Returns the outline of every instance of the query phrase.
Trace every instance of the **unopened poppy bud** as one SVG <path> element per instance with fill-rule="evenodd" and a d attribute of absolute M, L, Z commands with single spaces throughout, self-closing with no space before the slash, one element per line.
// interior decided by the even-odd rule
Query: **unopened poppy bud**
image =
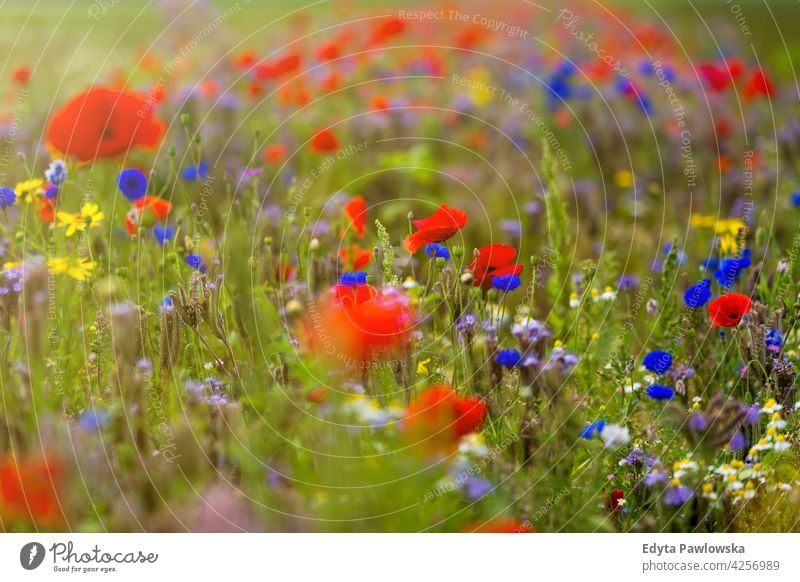
<path fill-rule="evenodd" d="M 271 246 L 273 242 L 273 238 L 270 236 L 268 236 L 264 238 L 264 244 L 268 246 Z"/>
<path fill-rule="evenodd" d="M 198 132 L 196 135 L 195 133 L 194 139 L 193 141 L 198 144 L 200 144 L 202 140 L 202 138 L 200 134 Z"/>
<path fill-rule="evenodd" d="M 258 263 L 255 257 L 251 256 L 248 261 L 249 265 L 249 266 L 252 270 L 256 270 L 258 266 Z"/>
<path fill-rule="evenodd" d="M 171 158 L 175 158 L 176 156 L 176 149 L 174 146 L 170 146 L 168 149 L 168 156 Z"/>
<path fill-rule="evenodd" d="M 452 252 L 453 256 L 458 257 L 462 257 L 464 253 L 464 248 L 461 246 L 455 246 L 452 248 Z"/>
<path fill-rule="evenodd" d="M 375 280 L 374 275 L 370 274 L 368 274 L 366 280 L 368 285 L 369 284 L 374 284 Z"/>
<path fill-rule="evenodd" d="M 180 120 L 183 125 L 188 125 L 190 122 L 190 115 L 187 113 L 185 113 L 180 116 Z"/>
<path fill-rule="evenodd" d="M 256 140 L 259 140 L 261 135 L 261 130 L 257 128 L 253 131 L 253 135 Z"/>
<path fill-rule="evenodd" d="M 309 207 L 304 207 L 303 212 L 305 217 L 309 217 L 311 214 L 311 208 Z"/>
<path fill-rule="evenodd" d="M 472 273 L 468 271 L 462 274 L 460 280 L 462 284 L 469 285 L 473 283 L 474 281 L 474 277 Z"/>
<path fill-rule="evenodd" d="M 446 263 L 445 259 L 442 257 L 437 257 L 435 261 L 437 269 L 442 269 L 445 267 Z"/>
<path fill-rule="evenodd" d="M 497 297 L 497 290 L 495 289 L 489 289 L 487 293 L 487 297 L 490 301 L 494 301 Z"/>

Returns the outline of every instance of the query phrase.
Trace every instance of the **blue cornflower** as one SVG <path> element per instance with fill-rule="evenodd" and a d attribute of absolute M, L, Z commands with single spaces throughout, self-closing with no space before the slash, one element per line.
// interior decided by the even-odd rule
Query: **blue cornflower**
<path fill-rule="evenodd" d="M 122 171 L 118 176 L 117 185 L 125 198 L 132 202 L 134 202 L 146 195 L 148 183 L 147 178 L 140 170 L 135 168 L 130 168 Z"/>
<path fill-rule="evenodd" d="M 188 254 L 185 260 L 187 265 L 196 270 L 205 271 L 205 267 L 201 256 L 197 254 Z"/>
<path fill-rule="evenodd" d="M 486 495 L 492 491 L 493 486 L 491 482 L 485 479 L 473 476 L 469 476 L 463 483 L 463 491 L 467 498 L 471 500 L 476 500 Z"/>
<path fill-rule="evenodd" d="M 59 186 L 49 185 L 45 190 L 44 197 L 49 200 L 52 200 L 56 198 L 59 192 Z"/>
<path fill-rule="evenodd" d="M 16 200 L 16 195 L 14 190 L 5 186 L 0 189 L 0 208 L 6 208 L 14 204 Z"/>
<path fill-rule="evenodd" d="M 772 328 L 767 333 L 765 337 L 765 346 L 773 351 L 779 351 L 782 347 L 782 339 L 780 333 L 778 329 Z"/>
<path fill-rule="evenodd" d="M 111 416 L 110 412 L 108 410 L 101 408 L 97 408 L 93 409 L 88 409 L 81 412 L 78 418 L 78 424 L 80 428 L 87 432 L 95 432 L 99 430 L 108 423 Z"/>
<path fill-rule="evenodd" d="M 692 412 L 688 418 L 688 426 L 690 430 L 697 433 L 701 433 L 705 431 L 708 427 L 708 420 L 705 414 L 697 412 Z"/>
<path fill-rule="evenodd" d="M 669 400 L 674 397 L 675 393 L 673 389 L 667 386 L 655 384 L 648 387 L 646 391 L 646 395 L 650 398 L 654 400 Z"/>
<path fill-rule="evenodd" d="M 585 426 L 579 433 L 579 437 L 583 439 L 590 440 L 595 437 L 600 435 L 600 434 L 605 427 L 607 421 L 600 419 Z"/>
<path fill-rule="evenodd" d="M 716 257 L 709 257 L 701 262 L 701 265 L 705 271 L 712 271 L 716 270 L 719 266 L 719 259 Z"/>
<path fill-rule="evenodd" d="M 747 444 L 747 440 L 745 436 L 741 431 L 737 431 L 731 438 L 728 444 L 731 451 L 737 451 L 741 450 L 745 448 Z"/>
<path fill-rule="evenodd" d="M 199 164 L 190 166 L 183 169 L 181 175 L 182 179 L 190 181 L 197 180 L 203 180 L 206 178 L 208 171 L 208 163 L 202 160 Z"/>
<path fill-rule="evenodd" d="M 651 372 L 658 374 L 664 374 L 671 368 L 673 360 L 672 356 L 669 353 L 662 351 L 655 350 L 648 353 L 643 360 L 643 365 Z"/>
<path fill-rule="evenodd" d="M 687 307 L 694 309 L 704 306 L 707 303 L 711 296 L 711 279 L 704 279 L 696 284 L 689 287 L 684 294 L 684 301 Z"/>
<path fill-rule="evenodd" d="M 171 226 L 167 225 L 157 224 L 153 226 L 152 231 L 159 245 L 164 245 L 168 241 L 172 239 L 175 235 L 175 231 Z"/>
<path fill-rule="evenodd" d="M 682 505 L 692 497 L 693 493 L 691 489 L 685 485 L 679 484 L 681 485 L 669 485 L 664 491 L 663 501 L 666 505 L 675 506 Z"/>
<path fill-rule="evenodd" d="M 800 190 L 796 190 L 791 193 L 791 200 L 793 205 L 796 206 L 800 206 Z"/>
<path fill-rule="evenodd" d="M 367 272 L 346 272 L 341 275 L 339 281 L 340 284 L 347 287 L 353 287 L 361 285 L 365 285 L 367 282 Z"/>
<path fill-rule="evenodd" d="M 47 181 L 54 186 L 60 186 L 67 179 L 67 168 L 66 163 L 62 160 L 54 160 L 45 171 L 44 174 Z"/>
<path fill-rule="evenodd" d="M 519 351 L 512 348 L 503 349 L 498 352 L 495 359 L 496 359 L 497 363 L 506 368 L 513 368 L 519 365 L 521 360 L 521 355 Z"/>
<path fill-rule="evenodd" d="M 741 275 L 744 270 L 751 265 L 751 250 L 748 248 L 743 251 L 741 256 L 737 258 L 728 258 L 721 261 L 718 269 L 714 272 L 714 276 L 720 286 L 730 288 L 733 284 Z"/>
<path fill-rule="evenodd" d="M 512 291 L 517 288 L 522 284 L 520 277 L 516 275 L 506 275 L 498 277 L 492 277 L 492 287 L 499 290 L 506 292 Z"/>
<path fill-rule="evenodd" d="M 173 300 L 171 296 L 165 296 L 160 305 L 160 307 L 165 309 L 169 309 L 173 308 L 174 304 Z"/>
<path fill-rule="evenodd" d="M 437 243 L 431 243 L 425 246 L 425 251 L 428 256 L 432 258 L 442 258 L 446 261 L 450 261 L 450 254 L 448 248 L 444 245 Z"/>

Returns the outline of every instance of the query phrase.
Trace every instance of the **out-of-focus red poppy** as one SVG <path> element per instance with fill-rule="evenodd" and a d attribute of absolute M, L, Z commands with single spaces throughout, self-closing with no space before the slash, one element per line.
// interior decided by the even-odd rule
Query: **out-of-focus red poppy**
<path fill-rule="evenodd" d="M 341 260 L 345 265 L 347 271 L 358 271 L 368 266 L 372 259 L 373 254 L 371 250 L 362 248 L 358 245 L 354 244 L 347 248 L 341 249 L 339 255 Z"/>
<path fill-rule="evenodd" d="M 255 64 L 256 60 L 256 56 L 255 52 L 251 49 L 242 52 L 235 56 L 234 61 L 234 67 L 240 70 L 246 70 L 250 68 Z"/>
<path fill-rule="evenodd" d="M 285 85 L 278 91 L 278 98 L 281 103 L 287 105 L 291 105 L 302 106 L 307 104 L 310 100 L 310 93 L 303 83 L 297 82 Z"/>
<path fill-rule="evenodd" d="M 264 160 L 269 163 L 275 164 L 280 162 L 284 160 L 286 156 L 287 152 L 285 146 L 281 144 L 273 144 L 265 148 L 264 153 Z"/>
<path fill-rule="evenodd" d="M 291 278 L 294 273 L 294 269 L 292 265 L 286 262 L 283 262 L 275 267 L 275 275 L 276 279 L 280 282 L 286 282 Z"/>
<path fill-rule="evenodd" d="M 375 111 L 383 111 L 389 109 L 390 103 L 388 99 L 383 95 L 375 95 L 371 100 L 370 105 L 371 109 Z"/>
<path fill-rule="evenodd" d="M 46 134 L 49 147 L 62 156 L 72 156 L 83 162 L 122 155 L 137 147 L 146 148 L 156 147 L 164 137 L 165 123 L 153 117 L 152 104 L 137 94 L 105 88 L 95 87 L 75 97 L 55 113 L 49 122 Z"/>
<path fill-rule="evenodd" d="M 499 517 L 483 523 L 470 525 L 461 530 L 465 533 L 534 533 L 537 531 L 527 522 L 522 522 L 513 518 L 507 517 Z"/>
<path fill-rule="evenodd" d="M 493 277 L 513 275 L 520 275 L 523 270 L 523 265 L 514 263 L 518 251 L 513 246 L 495 243 L 478 248 L 478 255 L 474 257 L 469 267 L 473 274 L 475 287 L 491 288 Z"/>
<path fill-rule="evenodd" d="M 29 81 L 31 76 L 31 72 L 29 68 L 25 66 L 20 66 L 14 70 L 13 74 L 13 78 L 15 82 L 21 85 L 26 85 Z"/>
<path fill-rule="evenodd" d="M 776 93 L 775 87 L 765 72 L 761 69 L 758 69 L 752 73 L 744 87 L 744 94 L 747 99 L 751 99 L 757 97 L 773 97 Z"/>
<path fill-rule="evenodd" d="M 253 82 L 248 83 L 246 90 L 248 96 L 252 98 L 257 98 L 261 96 L 264 92 L 264 87 L 261 83 L 256 81 L 251 81 Z"/>
<path fill-rule="evenodd" d="M 461 210 L 449 207 L 443 203 L 432 215 L 426 218 L 412 221 L 412 224 L 419 230 L 407 236 L 403 243 L 406 250 L 414 255 L 420 248 L 428 244 L 442 242 L 452 237 L 467 224 L 468 220 L 467 214 Z"/>
<path fill-rule="evenodd" d="M 282 76 L 297 70 L 300 66 L 301 62 L 301 57 L 297 54 L 289 54 L 274 60 L 276 61 L 263 63 L 256 68 L 256 77 L 263 79 L 276 79 Z"/>
<path fill-rule="evenodd" d="M 733 327 L 739 324 L 741 320 L 749 311 L 751 307 L 751 300 L 748 296 L 737 293 L 728 293 L 715 299 L 708 304 L 709 315 L 711 319 L 712 323 L 711 327 Z"/>
<path fill-rule="evenodd" d="M 625 496 L 624 492 L 620 489 L 616 488 L 611 493 L 607 501 L 607 506 L 608 510 L 616 514 L 620 511 Z"/>
<path fill-rule="evenodd" d="M 323 129 L 315 134 L 312 138 L 311 145 L 312 150 L 318 153 L 326 153 L 334 151 L 339 148 L 339 142 L 334 133 L 328 129 Z"/>
<path fill-rule="evenodd" d="M 54 212 L 55 200 L 41 196 L 34 199 L 34 208 L 36 211 L 40 220 L 47 224 L 52 224 L 54 221 Z"/>
<path fill-rule="evenodd" d="M 317 51 L 317 58 L 321 61 L 326 61 L 333 60 L 339 57 L 340 51 L 338 44 L 335 42 L 330 42 L 321 46 Z"/>
<path fill-rule="evenodd" d="M 0 522 L 9 525 L 15 523 L 32 523 L 38 528 L 57 529 L 63 526 L 64 520 L 58 494 L 64 474 L 64 467 L 60 459 L 54 456 L 45 457 L 41 456 L 27 459 L 15 459 L 12 455 L 8 455 L 0 461 Z"/>
<path fill-rule="evenodd" d="M 127 214 L 125 220 L 126 228 L 129 235 L 135 235 L 139 227 L 149 228 L 157 223 L 165 221 L 172 207 L 170 202 L 158 197 L 146 195 L 133 202 L 131 210 Z"/>
<path fill-rule="evenodd" d="M 356 237 L 359 239 L 363 238 L 366 232 L 367 208 L 364 198 L 360 196 L 355 196 L 345 204 L 344 209 L 345 216 L 347 220 L 347 225 L 345 229 L 342 233 L 343 237 L 351 228 L 355 233 Z"/>
<path fill-rule="evenodd" d="M 320 386 L 309 391 L 306 396 L 309 401 L 316 404 L 321 404 L 325 402 L 327 398 L 327 388 Z"/>
<path fill-rule="evenodd" d="M 408 405 L 402 426 L 402 432 L 407 442 L 427 452 L 444 452 L 454 449 L 462 437 L 474 431 L 484 419 L 487 407 L 483 401 L 472 397 L 460 397 L 450 385 L 435 385 L 426 389 Z"/>
<path fill-rule="evenodd" d="M 335 91 L 341 87 L 341 76 L 338 72 L 334 71 L 324 77 L 320 81 L 320 88 L 324 91 L 329 93 Z"/>
<path fill-rule="evenodd" d="M 713 91 L 718 92 L 723 91 L 732 84 L 732 77 L 727 67 L 720 67 L 712 63 L 701 63 L 698 67 L 699 72 Z"/>
<path fill-rule="evenodd" d="M 408 297 L 402 290 L 392 288 L 381 292 L 368 285 L 349 286 L 337 285 L 331 290 L 331 296 L 320 309 L 318 315 L 307 323 L 310 347 L 321 355 L 335 358 L 341 364 L 347 366 L 394 356 L 407 345 L 416 318 Z"/>
<path fill-rule="evenodd" d="M 468 50 L 472 49 L 478 45 L 487 35 L 487 29 L 479 25 L 475 24 L 458 33 L 455 39 L 455 45 L 460 48 Z"/>
<path fill-rule="evenodd" d="M 393 17 L 386 20 L 382 20 L 376 27 L 371 40 L 376 43 L 380 43 L 385 42 L 392 37 L 401 33 L 405 30 L 406 24 L 403 20 L 398 17 Z"/>

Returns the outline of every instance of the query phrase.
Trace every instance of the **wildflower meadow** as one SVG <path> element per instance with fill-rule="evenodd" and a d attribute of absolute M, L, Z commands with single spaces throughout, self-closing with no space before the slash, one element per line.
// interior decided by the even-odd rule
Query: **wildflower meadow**
<path fill-rule="evenodd" d="M 796 2 L 569 2 L 196 0 L 33 2 L 5 1 L 0 13 L 0 532 L 292 532 L 743 533 L 800 531 L 800 406 L 795 365 L 800 361 L 800 141 Z"/>

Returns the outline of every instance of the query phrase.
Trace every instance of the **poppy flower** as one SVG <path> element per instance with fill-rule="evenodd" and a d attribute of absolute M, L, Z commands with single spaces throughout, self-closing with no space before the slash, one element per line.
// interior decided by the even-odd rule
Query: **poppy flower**
<path fill-rule="evenodd" d="M 357 271 L 369 265 L 372 259 L 372 251 L 368 249 L 364 249 L 359 246 L 354 244 L 347 248 L 340 249 L 339 256 L 342 262 L 352 271 Z"/>
<path fill-rule="evenodd" d="M 329 300 L 321 307 L 318 317 L 309 322 L 310 342 L 312 348 L 337 359 L 340 364 L 362 363 L 392 356 L 407 344 L 416 318 L 406 294 L 399 289 L 390 289 L 380 292 L 368 285 L 345 286 L 340 284 L 333 287 Z"/>
<path fill-rule="evenodd" d="M 372 37 L 373 42 L 378 43 L 384 42 L 392 37 L 402 33 L 405 29 L 406 23 L 398 17 L 393 17 L 381 22 L 376 27 Z"/>
<path fill-rule="evenodd" d="M 345 204 L 344 209 L 348 224 L 346 230 L 350 230 L 351 228 L 355 231 L 356 237 L 360 239 L 364 237 L 366 230 L 367 209 L 364 199 L 360 196 L 356 196 L 351 199 Z"/>
<path fill-rule="evenodd" d="M 474 286 L 488 289 L 492 287 L 492 282 L 495 277 L 518 276 L 523 272 L 523 265 L 514 263 L 518 252 L 513 246 L 495 243 L 479 248 L 468 269 L 473 272 Z"/>
<path fill-rule="evenodd" d="M 34 199 L 34 208 L 36 211 L 40 220 L 47 224 L 52 224 L 55 219 L 55 213 L 54 209 L 55 205 L 55 199 L 45 197 L 42 197 Z"/>
<path fill-rule="evenodd" d="M 340 53 L 337 43 L 332 42 L 322 45 L 317 51 L 317 58 L 321 61 L 327 61 L 337 59 Z"/>
<path fill-rule="evenodd" d="M 162 198 L 146 195 L 134 201 L 131 209 L 126 216 L 125 221 L 127 231 L 130 236 L 136 234 L 138 227 L 142 226 L 147 228 L 151 227 L 160 222 L 164 222 L 172 208 L 170 203 Z"/>
<path fill-rule="evenodd" d="M 325 129 L 318 132 L 312 137 L 311 144 L 312 150 L 318 153 L 324 153 L 334 151 L 339 148 L 339 143 L 334 133 L 328 129 Z"/>
<path fill-rule="evenodd" d="M 507 517 L 496 518 L 484 523 L 470 525 L 461 530 L 465 533 L 534 533 L 537 531 L 527 522 L 521 522 L 515 519 Z"/>
<path fill-rule="evenodd" d="M 716 92 L 722 92 L 733 83 L 730 73 L 727 68 L 718 66 L 712 63 L 703 63 L 698 66 L 699 72 L 709 87 L 711 89 Z"/>
<path fill-rule="evenodd" d="M 137 94 L 107 88 L 95 87 L 75 97 L 55 113 L 49 122 L 46 134 L 49 147 L 65 156 L 72 156 L 83 162 L 122 155 L 137 147 L 150 148 L 158 146 L 165 133 L 165 122 L 153 118 L 151 104 Z"/>
<path fill-rule="evenodd" d="M 286 282 L 293 276 L 294 272 L 294 267 L 289 263 L 285 262 L 275 267 L 275 276 L 278 281 L 282 282 Z"/>
<path fill-rule="evenodd" d="M 486 404 L 478 398 L 459 396 L 450 385 L 435 385 L 428 388 L 409 403 L 402 425 L 403 436 L 408 442 L 429 452 L 445 452 L 456 447 L 462 437 L 474 431 L 484 419 L 487 409 Z"/>
<path fill-rule="evenodd" d="M 267 147 L 264 151 L 264 160 L 269 163 L 278 163 L 285 159 L 286 155 L 286 148 L 281 144 L 274 144 Z"/>
<path fill-rule="evenodd" d="M 468 220 L 467 214 L 461 210 L 449 207 L 443 203 L 432 215 L 426 218 L 412 221 L 412 223 L 418 230 L 407 237 L 403 244 L 405 249 L 410 253 L 414 254 L 422 247 L 432 243 L 440 243 L 452 237 L 467 224 Z"/>
<path fill-rule="evenodd" d="M 13 78 L 16 83 L 20 85 L 26 85 L 30 79 L 31 75 L 30 69 L 25 66 L 21 66 L 14 70 L 13 74 Z"/>
<path fill-rule="evenodd" d="M 743 316 L 749 312 L 751 305 L 751 301 L 749 297 L 745 295 L 737 293 L 729 293 L 719 297 L 708 304 L 709 315 L 711 319 L 712 323 L 711 327 L 733 327 L 739 324 Z"/>
<path fill-rule="evenodd" d="M 743 91 L 746 98 L 751 99 L 758 96 L 771 97 L 775 95 L 775 90 L 774 86 L 769 78 L 763 70 L 760 68 L 754 71 L 745 85 Z"/>
<path fill-rule="evenodd" d="M 301 61 L 300 55 L 295 54 L 289 54 L 275 60 L 273 63 L 264 63 L 258 66 L 256 70 L 256 77 L 263 79 L 276 79 L 286 74 L 293 72 L 299 68 Z"/>
<path fill-rule="evenodd" d="M 624 492 L 620 489 L 614 489 L 609 496 L 607 503 L 607 508 L 614 513 L 619 513 L 624 502 L 625 497 Z"/>
<path fill-rule="evenodd" d="M 51 529 L 63 526 L 63 518 L 58 493 L 64 472 L 61 461 L 56 457 L 38 457 L 27 459 L 18 459 L 8 454 L 6 458 L 0 459 L 0 523 L 11 524 L 17 522 L 32 523 L 39 528 Z"/>
<path fill-rule="evenodd" d="M 256 53 L 251 49 L 243 52 L 235 56 L 234 61 L 234 67 L 240 70 L 246 70 L 253 66 L 256 60 Z"/>

